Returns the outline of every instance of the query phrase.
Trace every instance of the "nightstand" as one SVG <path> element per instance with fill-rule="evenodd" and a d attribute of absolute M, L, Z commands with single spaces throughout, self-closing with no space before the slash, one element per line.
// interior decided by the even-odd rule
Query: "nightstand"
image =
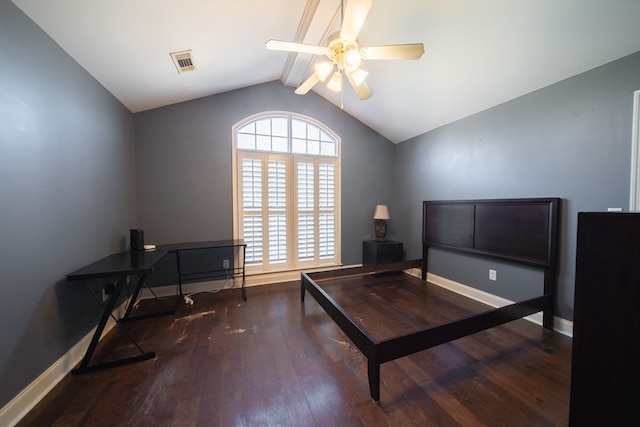
<path fill-rule="evenodd" d="M 363 265 L 380 264 L 402 261 L 404 257 L 403 247 L 403 243 L 390 240 L 380 241 L 373 240 L 371 241 L 363 241 Z"/>

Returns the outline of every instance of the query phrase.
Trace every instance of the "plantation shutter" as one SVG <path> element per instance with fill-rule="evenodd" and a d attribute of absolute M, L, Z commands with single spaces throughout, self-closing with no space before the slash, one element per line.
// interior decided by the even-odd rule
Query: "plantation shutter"
<path fill-rule="evenodd" d="M 298 261 L 308 261 L 315 259 L 315 217 L 314 212 L 315 202 L 315 178 L 314 163 L 305 161 L 297 163 L 297 198 L 298 202 L 297 209 L 298 241 Z"/>
<path fill-rule="evenodd" d="M 246 158 L 241 161 L 241 176 L 242 180 L 241 184 L 242 194 L 242 219 L 243 237 L 247 246 L 245 256 L 245 260 L 248 265 L 262 263 L 263 259 L 263 238 L 262 215 L 262 163 L 261 159 Z"/>
<path fill-rule="evenodd" d="M 336 207 L 335 200 L 335 165 L 327 163 L 320 163 L 319 168 L 319 257 L 323 259 L 335 257 L 335 212 Z"/>
<path fill-rule="evenodd" d="M 238 179 L 234 208 L 238 220 L 234 236 L 244 239 L 247 245 L 246 262 L 249 272 L 271 272 L 322 266 L 339 265 L 339 152 L 338 139 L 311 121 L 278 114 L 259 117 L 237 128 L 235 132 L 234 154 L 237 160 L 234 165 Z"/>
<path fill-rule="evenodd" d="M 285 161 L 268 160 L 268 214 L 269 232 L 268 236 L 269 242 L 269 264 L 285 263 L 287 260 L 287 221 L 286 217 L 287 211 L 287 177 Z"/>

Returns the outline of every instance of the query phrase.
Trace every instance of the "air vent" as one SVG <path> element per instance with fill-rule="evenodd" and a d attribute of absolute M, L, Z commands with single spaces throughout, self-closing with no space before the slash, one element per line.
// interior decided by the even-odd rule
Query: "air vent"
<path fill-rule="evenodd" d="M 193 59 L 191 50 L 185 50 L 187 51 L 174 52 L 170 54 L 174 62 L 179 73 L 181 73 L 196 70 L 195 65 Z"/>

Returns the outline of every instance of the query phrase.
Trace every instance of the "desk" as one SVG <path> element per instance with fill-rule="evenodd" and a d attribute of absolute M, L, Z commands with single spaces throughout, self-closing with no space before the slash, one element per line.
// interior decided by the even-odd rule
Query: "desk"
<path fill-rule="evenodd" d="M 156 251 L 150 252 L 136 251 L 134 252 L 125 252 L 111 255 L 73 272 L 65 277 L 70 281 L 78 281 L 101 278 L 113 278 L 117 279 L 112 292 L 103 307 L 103 313 L 87 350 L 78 368 L 74 369 L 71 373 L 82 373 L 154 358 L 156 352 L 144 352 L 138 344 L 121 325 L 121 320 L 114 317 L 112 313 L 126 283 L 128 277 L 133 277 L 136 282 L 134 292 L 137 297 L 147 275 L 153 271 L 153 266 L 169 253 L 165 251 Z M 109 317 L 113 317 L 117 324 L 137 347 L 141 354 L 136 356 L 90 365 L 90 362 Z M 127 309 L 125 317 L 130 313 L 131 308 L 135 302 L 135 298 L 132 298 Z M 163 312 L 156 315 L 170 314 L 168 312 Z"/>
<path fill-rule="evenodd" d="M 172 309 L 167 309 L 162 305 L 163 311 L 131 317 L 130 313 L 138 298 L 142 287 L 148 274 L 152 272 L 154 266 L 166 256 L 173 253 L 176 257 L 178 276 L 179 294 L 182 295 L 182 281 L 194 276 L 198 279 L 215 276 L 221 271 L 234 276 L 242 275 L 242 297 L 246 302 L 245 263 L 245 255 L 246 245 L 243 240 L 223 240 L 221 241 L 189 242 L 184 243 L 160 245 L 154 250 L 148 251 L 135 251 L 113 254 L 71 273 L 65 277 L 70 281 L 81 281 L 91 279 L 108 278 L 117 279 L 113 290 L 105 304 L 98 299 L 104 310 L 91 342 L 79 367 L 73 370 L 72 373 L 82 373 L 121 365 L 138 361 L 150 359 L 155 357 L 155 352 L 145 352 L 121 324 L 126 321 L 130 321 L 172 314 L 176 311 L 177 305 Z M 109 317 L 113 318 L 121 329 L 135 345 L 141 354 L 136 356 L 90 365 L 91 360 Z M 223 249 L 242 250 L 242 257 L 227 268 L 219 269 L 214 268 L 196 272 L 182 272 L 182 253 L 186 251 L 205 250 L 209 249 Z M 118 320 L 112 313 L 115 307 L 128 278 L 133 278 L 135 286 L 123 317 Z"/>
<path fill-rule="evenodd" d="M 192 242 L 160 245 L 156 247 L 156 251 L 163 251 L 175 253 L 177 265 L 179 290 L 182 295 L 182 285 L 184 280 L 193 279 L 200 279 L 220 277 L 221 272 L 233 277 L 242 276 L 242 283 L 241 287 L 243 300 L 246 300 L 245 254 L 247 244 L 241 239 L 237 240 L 224 240 L 214 241 Z M 183 272 L 182 253 L 187 252 L 201 250 L 226 250 L 238 250 L 239 262 L 232 262 L 226 267 L 218 268 L 214 267 L 194 272 Z M 235 252 L 234 257 L 231 261 L 235 261 Z"/>

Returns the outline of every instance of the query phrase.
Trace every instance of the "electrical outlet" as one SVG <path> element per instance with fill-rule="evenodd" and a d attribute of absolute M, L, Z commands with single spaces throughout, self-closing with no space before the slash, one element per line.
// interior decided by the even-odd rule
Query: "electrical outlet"
<path fill-rule="evenodd" d="M 223 268 L 225 269 L 229 269 L 229 261 L 228 259 L 224 259 L 223 262 Z"/>
<path fill-rule="evenodd" d="M 107 283 L 102 289 L 102 301 L 105 302 L 114 291 L 114 289 L 116 285 L 115 283 Z"/>
<path fill-rule="evenodd" d="M 489 280 L 494 281 L 498 280 L 497 279 L 497 271 L 492 269 L 489 269 Z"/>

